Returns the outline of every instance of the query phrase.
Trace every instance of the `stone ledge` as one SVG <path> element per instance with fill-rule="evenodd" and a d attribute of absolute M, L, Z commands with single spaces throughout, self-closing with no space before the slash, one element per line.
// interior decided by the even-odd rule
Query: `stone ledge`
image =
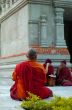
<path fill-rule="evenodd" d="M 53 54 L 59 55 L 57 54 L 65 55 L 69 55 L 69 53 L 66 47 L 65 48 L 61 47 L 62 48 L 58 47 L 43 47 L 32 45 L 33 46 L 29 46 L 31 47 L 35 49 L 37 49 L 35 50 L 39 53 L 37 54 L 48 54 L 55 55 Z M 0 59 L 5 59 L 18 57 L 27 55 L 25 54 L 27 53 L 20 53 L 18 54 L 14 54 L 9 56 L 8 54 L 8 56 L 4 56 L 0 57 Z"/>
<path fill-rule="evenodd" d="M 72 0 L 54 0 L 53 3 L 54 1 L 54 6 L 57 7 L 71 7 L 72 9 Z"/>
<path fill-rule="evenodd" d="M 19 54 L 15 54 L 13 55 L 0 57 L 0 66 L 4 67 L 2 66 L 4 65 L 8 65 L 6 66 L 13 65 L 14 65 L 18 63 L 26 60 L 27 58 L 26 57 L 26 53 L 21 53 Z"/>
<path fill-rule="evenodd" d="M 46 47 L 34 46 L 30 46 L 37 50 L 38 54 L 38 57 L 37 58 L 39 62 L 43 63 L 45 60 L 45 59 L 49 58 L 53 61 L 55 65 L 59 65 L 58 64 L 60 61 L 65 59 L 68 63 L 69 63 L 70 57 L 69 53 L 68 52 L 67 48 L 62 48 L 50 47 Z M 1 57 L 0 60 L 0 64 L 1 72 L 2 70 L 5 71 L 12 69 L 11 70 L 15 67 L 15 66 L 17 63 L 25 61 L 27 58 L 26 57 L 26 53 L 22 53 L 20 54 L 19 54 L 15 55 L 17 54 L 14 55 Z M 67 64 L 69 65 L 71 64 Z"/>
<path fill-rule="evenodd" d="M 0 57 L 0 59 L 3 59 L 16 57 L 26 55 L 26 53 L 19 53 L 21 54 L 16 54 L 5 56 Z"/>
<path fill-rule="evenodd" d="M 29 3 L 36 4 L 38 4 L 45 5 L 43 4 L 47 5 L 51 4 L 51 0 L 29 0 Z"/>
<path fill-rule="evenodd" d="M 60 47 L 62 48 L 54 47 L 45 47 L 35 46 L 31 46 L 37 50 L 38 54 L 43 54 L 56 55 L 69 55 L 69 53 L 67 49 L 67 48 Z"/>

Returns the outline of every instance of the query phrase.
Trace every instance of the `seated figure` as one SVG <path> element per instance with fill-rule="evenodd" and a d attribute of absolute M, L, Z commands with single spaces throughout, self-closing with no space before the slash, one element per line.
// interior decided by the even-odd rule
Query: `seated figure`
<path fill-rule="evenodd" d="M 66 67 L 66 62 L 67 61 L 63 60 L 60 65 L 57 71 L 56 77 L 57 75 L 56 80 L 56 85 L 67 86 L 72 86 L 72 80 L 71 73 L 67 66 Z"/>
<path fill-rule="evenodd" d="M 11 98 L 17 100 L 21 100 L 26 99 L 27 96 L 28 98 L 28 92 L 30 92 L 37 95 L 38 96 L 43 99 L 49 97 L 53 96 L 53 94 L 51 90 L 50 89 L 45 87 L 44 85 L 46 81 L 46 75 L 44 67 L 39 63 L 36 61 L 37 57 L 37 54 L 35 50 L 34 49 L 30 49 L 27 54 L 27 56 L 28 60 L 24 62 L 17 64 L 15 69 L 12 75 L 12 79 L 14 80 L 14 84 L 11 88 L 10 90 L 10 94 Z"/>
<path fill-rule="evenodd" d="M 55 84 L 55 79 L 54 70 L 54 66 L 52 65 L 52 61 L 50 59 L 46 59 L 45 63 L 43 65 L 46 70 L 46 85 L 50 86 L 54 86 Z"/>
<path fill-rule="evenodd" d="M 52 61 L 50 59 L 46 59 L 45 63 L 43 65 L 46 70 L 47 74 L 49 75 L 54 74 L 54 66 L 52 65 Z M 48 64 L 48 65 L 47 66 L 47 64 Z"/>

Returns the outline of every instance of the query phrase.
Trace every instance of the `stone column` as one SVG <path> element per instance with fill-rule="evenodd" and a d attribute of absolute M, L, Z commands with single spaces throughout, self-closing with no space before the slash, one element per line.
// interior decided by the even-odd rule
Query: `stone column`
<path fill-rule="evenodd" d="M 6 12 L 5 11 L 5 6 L 3 2 L 1 3 L 2 13 Z"/>
<path fill-rule="evenodd" d="M 7 11 L 10 6 L 10 0 L 6 0 L 6 9 Z"/>
<path fill-rule="evenodd" d="M 2 8 L 0 4 L 0 16 L 2 13 Z"/>
<path fill-rule="evenodd" d="M 12 0 L 10 0 L 10 8 L 12 5 Z"/>
<path fill-rule="evenodd" d="M 64 13 L 64 9 L 60 8 L 56 8 L 55 10 L 56 14 L 56 19 L 55 17 L 56 23 L 56 46 L 58 47 L 62 47 L 66 46 L 64 38 L 64 19 L 63 21 L 64 15 L 63 17 Z"/>
<path fill-rule="evenodd" d="M 18 1 L 16 0 L 12 0 L 12 4 L 13 4 Z"/>
<path fill-rule="evenodd" d="M 0 25 L 0 57 L 1 55 L 1 23 Z"/>
<path fill-rule="evenodd" d="M 40 37 L 41 45 L 41 46 L 46 47 L 47 45 L 47 16 L 46 15 L 42 15 L 40 18 L 40 26 L 41 30 L 40 28 L 41 32 L 40 30 L 41 39 Z"/>
<path fill-rule="evenodd" d="M 14 3 L 18 1 L 16 0 L 14 0 Z"/>

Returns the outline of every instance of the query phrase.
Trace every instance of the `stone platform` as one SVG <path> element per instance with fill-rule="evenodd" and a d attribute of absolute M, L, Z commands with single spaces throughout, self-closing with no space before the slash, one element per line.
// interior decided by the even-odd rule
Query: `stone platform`
<path fill-rule="evenodd" d="M 10 97 L 10 93 L 9 92 L 10 86 L 8 85 L 9 86 L 5 85 L 1 85 L 0 88 L 0 110 L 25 110 L 20 107 L 21 101 L 16 101 L 11 99 Z M 70 97 L 71 96 L 72 98 L 72 86 L 70 87 L 58 87 L 54 86 L 56 87 L 48 87 L 52 90 L 53 90 L 54 95 L 66 97 Z M 48 100 L 47 98 L 46 100 Z"/>

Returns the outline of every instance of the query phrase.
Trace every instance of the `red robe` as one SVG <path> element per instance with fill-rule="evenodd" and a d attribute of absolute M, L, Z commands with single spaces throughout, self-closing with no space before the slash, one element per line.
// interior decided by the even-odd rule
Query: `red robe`
<path fill-rule="evenodd" d="M 48 71 L 47 74 L 49 75 L 54 74 L 54 69 L 53 65 L 49 65 L 48 67 Z M 46 70 L 46 64 L 43 65 Z"/>
<path fill-rule="evenodd" d="M 54 74 L 54 69 L 53 65 L 49 65 L 48 67 L 48 71 L 46 73 L 46 85 L 50 85 L 47 83 L 49 83 L 50 77 L 49 75 Z M 43 65 L 46 70 L 46 64 L 43 64 Z"/>
<path fill-rule="evenodd" d="M 57 85 L 68 86 L 72 86 L 72 80 L 70 70 L 66 67 L 59 69 L 59 70 L 57 74 L 56 83 Z"/>
<path fill-rule="evenodd" d="M 12 86 L 10 90 L 10 94 L 13 99 L 19 99 L 17 100 L 21 99 L 25 99 L 28 95 L 27 93 L 28 91 L 37 95 L 38 96 L 40 96 L 40 98 L 46 98 L 50 96 L 52 96 L 52 91 L 49 89 L 45 87 L 44 86 L 46 79 L 46 77 L 45 72 L 43 66 L 38 63 L 34 61 L 25 61 L 27 62 L 23 62 L 17 65 L 14 73 L 13 74 L 13 80 L 15 80 L 15 82 L 13 86 Z"/>

